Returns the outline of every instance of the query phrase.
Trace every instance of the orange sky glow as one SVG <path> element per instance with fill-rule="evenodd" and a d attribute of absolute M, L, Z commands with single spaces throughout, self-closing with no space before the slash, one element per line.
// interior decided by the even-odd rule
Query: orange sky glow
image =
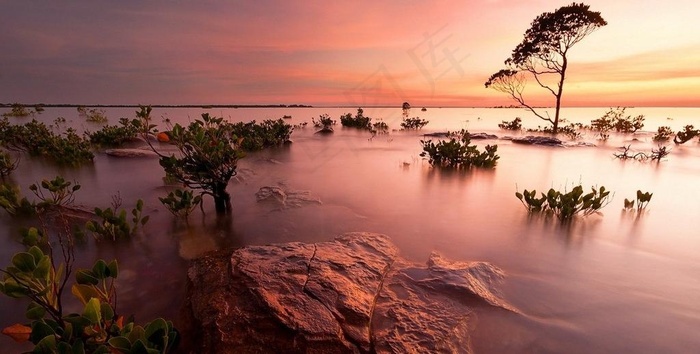
<path fill-rule="evenodd" d="M 490 75 L 503 67 L 503 63 L 537 15 L 571 3 L 567 1 L 519 0 L 431 1 L 292 2 L 263 0 L 243 3 L 220 1 L 146 1 L 97 2 L 84 0 L 67 3 L 55 2 L 3 2 L 0 27 L 0 103 L 161 104 L 297 104 L 358 106 L 397 105 L 406 100 L 417 106 L 490 106 L 514 104 L 507 96 L 482 85 Z M 700 6 L 694 1 L 679 0 L 613 1 L 586 1 L 607 20 L 609 25 L 598 30 L 572 49 L 563 106 L 700 106 L 700 22 L 696 18 Z M 524 94 L 533 105 L 551 105 L 553 100 L 541 90 L 530 85 Z"/>

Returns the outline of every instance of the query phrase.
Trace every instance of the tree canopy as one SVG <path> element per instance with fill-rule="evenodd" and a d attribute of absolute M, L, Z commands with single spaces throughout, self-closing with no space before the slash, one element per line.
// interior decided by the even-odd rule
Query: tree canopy
<path fill-rule="evenodd" d="M 538 117 L 549 122 L 553 125 L 553 133 L 557 132 L 564 82 L 568 65 L 568 53 L 573 46 L 597 29 L 608 24 L 598 12 L 591 11 L 590 6 L 582 3 L 572 3 L 553 12 L 545 12 L 533 20 L 530 27 L 525 33 L 523 41 L 512 51 L 511 57 L 505 61 L 506 68 L 498 71 L 486 81 L 485 86 L 508 94 L 522 106 L 528 109 Z M 526 76 L 527 72 L 532 76 L 540 87 L 546 90 L 555 97 L 556 109 L 554 118 L 542 114 L 526 103 L 523 94 L 526 83 Z M 554 76 L 554 83 L 546 81 L 546 76 Z"/>

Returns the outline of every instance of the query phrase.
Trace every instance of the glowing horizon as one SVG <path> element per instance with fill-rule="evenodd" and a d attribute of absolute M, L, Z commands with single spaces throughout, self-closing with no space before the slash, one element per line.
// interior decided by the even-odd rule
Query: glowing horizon
<path fill-rule="evenodd" d="M 304 5 L 275 1 L 238 5 L 221 2 L 163 2 L 100 4 L 84 1 L 62 4 L 7 3 L 0 26 L 0 47 L 4 54 L 0 60 L 0 103 L 175 104 L 303 104 L 319 106 L 396 105 L 408 100 L 414 106 L 507 106 L 515 103 L 504 94 L 483 87 L 484 81 L 501 67 L 535 16 L 571 3 L 567 1 L 545 1 L 513 2 L 493 0 L 440 2 L 440 7 L 428 2 L 407 3 L 396 0 L 381 3 Z M 609 23 L 572 49 L 563 102 L 563 106 L 700 106 L 700 71 L 695 66 L 700 60 L 700 22 L 693 17 L 700 6 L 691 1 L 651 2 L 642 7 L 632 0 L 610 3 L 598 0 L 587 2 L 593 11 L 599 11 Z M 548 107 L 554 101 L 533 85 L 526 92 L 529 104 Z"/>

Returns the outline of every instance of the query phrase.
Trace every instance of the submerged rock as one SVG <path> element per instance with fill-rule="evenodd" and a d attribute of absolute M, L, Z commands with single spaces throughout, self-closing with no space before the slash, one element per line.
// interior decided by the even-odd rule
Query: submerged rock
<path fill-rule="evenodd" d="M 554 137 L 540 136 L 525 136 L 523 137 L 514 137 L 511 139 L 513 143 L 531 145 L 557 146 L 563 146 L 563 142 L 559 139 Z"/>
<path fill-rule="evenodd" d="M 288 189 L 284 184 L 280 184 L 277 186 L 265 186 L 260 188 L 256 194 L 256 198 L 258 202 L 271 202 L 281 208 L 298 207 L 309 204 L 322 204 L 318 198 L 311 197 L 309 191 Z"/>
<path fill-rule="evenodd" d="M 158 157 L 158 154 L 151 150 L 142 149 L 138 148 L 121 148 L 119 149 L 109 149 L 105 150 L 105 153 L 110 156 L 119 157 L 137 158 L 144 157 Z"/>
<path fill-rule="evenodd" d="M 194 261 L 188 272 L 189 282 L 186 308 L 192 328 L 198 332 L 186 336 L 197 339 L 190 351 L 194 353 L 431 353 L 437 352 L 470 353 L 470 330 L 477 309 L 518 312 L 495 294 L 493 287 L 504 275 L 499 269 L 487 263 L 450 262 L 433 253 L 426 266 L 414 264 L 400 257 L 397 249 L 385 235 L 370 233 L 348 233 L 337 237 L 334 241 L 309 244 L 297 242 L 264 246 L 250 246 L 233 251 L 210 254 Z"/>
<path fill-rule="evenodd" d="M 470 139 L 482 140 L 485 139 L 498 139 L 498 136 L 494 135 L 495 134 L 490 134 L 482 132 L 478 133 L 470 133 L 469 135 Z"/>

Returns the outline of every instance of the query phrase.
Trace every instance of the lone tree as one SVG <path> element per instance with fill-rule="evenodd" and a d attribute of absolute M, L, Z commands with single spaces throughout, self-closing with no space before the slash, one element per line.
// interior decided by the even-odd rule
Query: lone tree
<path fill-rule="evenodd" d="M 599 12 L 589 11 L 589 5 L 573 3 L 558 9 L 554 12 L 546 12 L 537 17 L 526 32 L 523 41 L 514 49 L 510 58 L 505 61 L 506 68 L 494 73 L 484 85 L 510 95 L 521 106 L 526 108 L 538 117 L 552 124 L 552 131 L 555 135 L 558 131 L 561 102 L 568 63 L 568 55 L 570 49 L 588 35 L 600 27 L 607 25 L 606 21 L 602 18 Z M 547 113 L 543 115 L 525 102 L 523 92 L 527 82 L 526 77 L 530 73 L 539 85 L 555 97 L 555 116 L 553 120 Z"/>
<path fill-rule="evenodd" d="M 152 150 L 158 154 L 160 158 L 159 162 L 167 174 L 187 187 L 213 197 L 216 213 L 223 213 L 231 210 L 231 196 L 226 190 L 229 180 L 236 175 L 237 161 L 245 155 L 239 146 L 240 139 L 233 133 L 234 125 L 223 120 L 223 118 L 211 117 L 208 113 L 204 113 L 201 120 L 197 119 L 185 126 L 174 124 L 169 134 L 170 143 L 174 145 L 179 152 L 179 157 L 174 154 L 167 155 L 163 154 L 153 147 L 147 136 L 145 137 Z M 150 124 L 150 117 L 151 107 L 141 107 L 136 116 L 140 119 L 144 135 L 155 134 L 155 125 Z"/>

